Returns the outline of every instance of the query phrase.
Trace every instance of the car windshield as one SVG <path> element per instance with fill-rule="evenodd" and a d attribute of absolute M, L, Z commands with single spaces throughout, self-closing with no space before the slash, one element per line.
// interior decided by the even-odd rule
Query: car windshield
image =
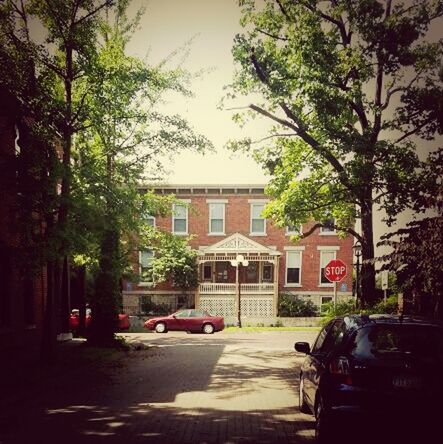
<path fill-rule="evenodd" d="M 386 357 L 390 359 L 402 359 L 405 355 L 410 355 L 428 360 L 435 360 L 443 365 L 443 331 L 440 327 L 419 325 L 378 325 L 365 327 L 359 330 L 355 336 L 351 344 L 351 354 L 358 358 L 375 359 Z"/>

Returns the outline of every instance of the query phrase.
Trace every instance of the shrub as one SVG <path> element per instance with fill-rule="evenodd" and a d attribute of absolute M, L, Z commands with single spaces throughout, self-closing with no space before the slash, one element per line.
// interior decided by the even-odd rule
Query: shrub
<path fill-rule="evenodd" d="M 353 314 L 394 314 L 398 312 L 398 295 L 394 295 L 387 298 L 386 303 L 382 300 L 377 303 L 372 307 L 363 310 L 356 307 L 354 299 L 349 301 L 337 303 L 335 308 L 333 302 L 322 305 L 322 316 L 321 325 L 324 325 L 336 316 L 341 316 Z"/>
<path fill-rule="evenodd" d="M 336 316 L 340 316 L 357 313 L 361 312 L 356 307 L 354 299 L 349 301 L 345 301 L 336 303 L 334 307 L 334 302 L 329 302 L 322 305 L 321 310 L 322 317 L 321 324 L 324 325 Z"/>
<path fill-rule="evenodd" d="M 398 295 L 394 295 L 387 298 L 386 302 L 383 300 L 380 301 L 371 308 L 370 312 L 376 314 L 396 314 L 398 311 Z"/>
<path fill-rule="evenodd" d="M 278 317 L 310 317 L 318 315 L 318 310 L 316 306 L 313 302 L 309 300 L 305 300 L 301 299 L 294 295 L 284 293 L 279 295 L 278 310 Z"/>

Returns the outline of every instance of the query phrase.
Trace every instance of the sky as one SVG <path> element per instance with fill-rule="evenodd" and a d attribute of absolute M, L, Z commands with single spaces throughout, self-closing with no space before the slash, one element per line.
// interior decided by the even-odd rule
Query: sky
<path fill-rule="evenodd" d="M 223 87 L 231 81 L 234 69 L 231 52 L 234 36 L 242 30 L 239 23 L 240 13 L 237 0 L 133 0 L 129 13 L 135 12 L 141 4 L 147 8 L 140 24 L 140 28 L 134 36 L 128 49 L 133 54 L 144 58 L 148 52 L 148 62 L 156 64 L 193 38 L 188 57 L 183 66 L 193 72 L 207 70 L 200 78 L 193 81 L 192 88 L 196 97 L 187 99 L 177 96 L 168 103 L 169 109 L 186 117 L 196 131 L 206 136 L 214 144 L 215 152 L 204 155 L 189 151 L 177 155 L 172 162 L 165 161 L 165 166 L 171 173 L 165 180 L 172 184 L 188 184 L 192 183 L 207 184 L 264 184 L 268 180 L 260 167 L 250 158 L 242 154 L 227 151 L 224 147 L 228 139 L 249 136 L 254 138 L 260 134 L 264 135 L 264 127 L 257 122 L 241 130 L 232 120 L 232 111 L 219 110 L 217 106 L 224 94 Z M 238 106 L 247 105 L 239 99 Z"/>

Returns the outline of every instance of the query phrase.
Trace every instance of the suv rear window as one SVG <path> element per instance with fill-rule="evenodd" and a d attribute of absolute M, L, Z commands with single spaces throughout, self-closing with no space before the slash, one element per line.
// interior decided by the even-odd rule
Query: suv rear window
<path fill-rule="evenodd" d="M 351 354 L 357 358 L 370 359 L 375 359 L 385 357 L 393 360 L 397 355 L 400 359 L 406 354 L 428 359 L 435 360 L 443 365 L 443 329 L 438 327 L 418 325 L 375 325 L 364 327 L 358 331 L 351 343 Z"/>

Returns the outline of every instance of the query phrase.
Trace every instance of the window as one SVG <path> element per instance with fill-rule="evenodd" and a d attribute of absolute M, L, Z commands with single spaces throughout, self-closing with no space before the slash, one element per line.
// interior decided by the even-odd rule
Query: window
<path fill-rule="evenodd" d="M 155 217 L 154 217 L 150 215 L 147 215 L 143 216 L 143 218 L 146 222 L 146 223 L 152 227 L 155 227 Z"/>
<path fill-rule="evenodd" d="M 330 251 L 326 250 L 324 251 L 320 251 L 320 284 L 323 285 L 333 285 L 326 277 L 324 271 L 325 268 L 328 263 L 336 257 L 336 252 L 334 251 Z"/>
<path fill-rule="evenodd" d="M 212 281 L 212 264 L 204 264 L 203 267 L 203 280 L 206 281 Z"/>
<path fill-rule="evenodd" d="M 216 282 L 227 282 L 228 280 L 228 262 L 216 262 Z"/>
<path fill-rule="evenodd" d="M 263 264 L 263 268 L 262 281 L 265 282 L 272 282 L 272 268 L 273 268 L 271 264 Z"/>
<path fill-rule="evenodd" d="M 251 234 L 266 234 L 266 220 L 261 215 L 264 209 L 265 204 L 257 203 L 255 204 L 251 204 L 251 227 L 250 225 Z"/>
<path fill-rule="evenodd" d="M 323 222 L 324 227 L 323 225 L 320 229 L 320 234 L 323 235 L 332 235 L 336 234 L 336 231 L 334 227 L 335 221 L 335 219 L 330 219 Z"/>
<path fill-rule="evenodd" d="M 312 349 L 312 353 L 314 353 L 319 352 L 324 342 L 328 332 L 332 325 L 332 322 L 329 322 L 320 332 L 314 344 Z"/>
<path fill-rule="evenodd" d="M 184 235 L 188 234 L 188 208 L 184 205 L 174 204 L 173 211 L 173 233 L 175 234 Z"/>
<path fill-rule="evenodd" d="M 302 226 L 301 224 L 298 226 L 291 224 L 290 224 L 286 226 L 286 235 L 297 235 L 302 234 Z"/>
<path fill-rule="evenodd" d="M 225 203 L 209 203 L 209 234 L 225 234 Z"/>
<path fill-rule="evenodd" d="M 327 334 L 325 339 L 320 349 L 320 353 L 331 353 L 341 343 L 345 333 L 345 325 L 342 320 L 337 320 L 333 322 L 333 323 Z"/>
<path fill-rule="evenodd" d="M 301 257 L 302 251 L 287 251 L 286 256 L 286 285 L 291 286 L 291 285 L 296 286 L 300 285 L 301 279 Z"/>
<path fill-rule="evenodd" d="M 140 266 L 139 269 L 141 280 L 141 282 L 148 283 L 153 283 L 152 272 L 152 263 L 154 256 L 153 250 L 143 250 L 139 252 L 139 262 Z"/>
<path fill-rule="evenodd" d="M 175 317 L 178 318 L 186 318 L 190 317 L 191 311 L 192 310 L 184 310 L 175 314 Z"/>

